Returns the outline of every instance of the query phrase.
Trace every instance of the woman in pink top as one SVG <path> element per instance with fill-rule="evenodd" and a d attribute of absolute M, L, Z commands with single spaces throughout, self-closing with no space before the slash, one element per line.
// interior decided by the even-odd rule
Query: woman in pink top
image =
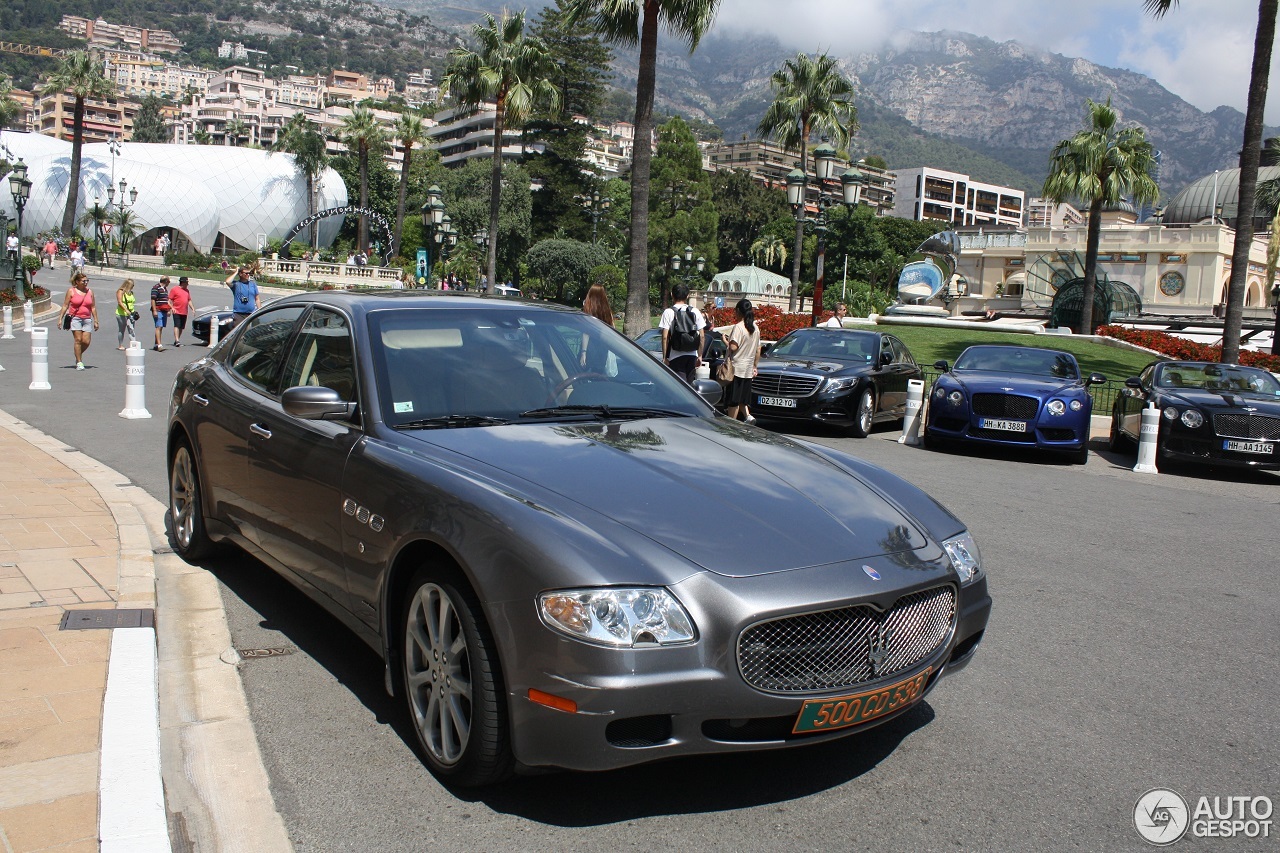
<path fill-rule="evenodd" d="M 68 289 L 59 317 L 59 325 L 69 329 L 73 335 L 73 348 L 77 370 L 84 370 L 83 355 L 90 345 L 92 332 L 98 330 L 99 324 L 94 296 L 88 285 L 88 277 L 79 273 L 73 278 L 72 287 Z M 64 319 L 69 318 L 69 324 Z"/>

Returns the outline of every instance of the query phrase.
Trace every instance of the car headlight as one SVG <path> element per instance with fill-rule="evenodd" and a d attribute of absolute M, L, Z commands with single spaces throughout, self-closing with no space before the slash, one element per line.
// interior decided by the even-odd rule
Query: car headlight
<path fill-rule="evenodd" d="M 856 376 L 843 378 L 828 379 L 825 390 L 829 391 L 842 390 L 855 386 L 859 380 Z"/>
<path fill-rule="evenodd" d="M 691 642 L 696 636 L 692 621 L 675 597 L 662 588 L 596 588 L 552 591 L 539 595 L 539 611 L 543 622 L 552 628 L 577 639 L 609 646 L 628 647 L 639 645 L 670 645 Z"/>
<path fill-rule="evenodd" d="M 946 395 L 946 389 L 940 385 L 935 385 L 933 392 L 934 396 L 940 400 Z"/>
<path fill-rule="evenodd" d="M 943 546 L 954 568 L 960 576 L 961 586 L 965 586 L 977 580 L 982 574 L 981 557 L 976 543 L 970 533 L 966 531 L 959 535 L 943 541 Z"/>
<path fill-rule="evenodd" d="M 1204 424 L 1204 417 L 1198 410 L 1192 409 L 1188 409 L 1181 414 L 1181 421 L 1186 428 L 1197 429 Z"/>
<path fill-rule="evenodd" d="M 1082 400 L 1075 399 L 1071 401 L 1069 405 L 1070 409 L 1075 412 L 1079 412 L 1084 408 L 1084 404 Z"/>
<path fill-rule="evenodd" d="M 1167 420 L 1171 421 L 1176 420 L 1179 416 L 1179 411 L 1174 407 L 1167 407 L 1162 410 L 1162 416 Z"/>
<path fill-rule="evenodd" d="M 963 393 L 958 390 L 952 390 L 948 396 L 949 402 L 954 405 L 960 405 L 964 399 Z"/>
<path fill-rule="evenodd" d="M 1049 402 L 1046 406 L 1046 410 L 1050 415 L 1059 416 L 1064 414 L 1066 409 L 1065 403 L 1061 400 L 1055 399 Z"/>

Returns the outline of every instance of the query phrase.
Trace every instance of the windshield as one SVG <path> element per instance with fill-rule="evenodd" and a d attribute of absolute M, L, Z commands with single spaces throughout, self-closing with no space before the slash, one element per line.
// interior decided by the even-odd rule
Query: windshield
<path fill-rule="evenodd" d="M 983 371 L 1048 377 L 1076 381 L 1079 377 L 1079 370 L 1074 357 L 1067 353 L 1037 348 L 1005 346 L 976 346 L 966 349 L 956 361 L 954 370 Z"/>
<path fill-rule="evenodd" d="M 711 409 L 686 385 L 619 333 L 585 314 L 506 304 L 495 307 L 386 309 L 369 314 L 370 336 L 384 422 L 395 428 L 453 428 L 594 418 L 660 416 L 706 416 Z"/>
<path fill-rule="evenodd" d="M 810 329 L 792 332 L 776 344 L 769 352 L 769 357 L 811 360 L 836 360 L 863 363 L 872 363 L 880 347 L 879 336 L 874 333 L 841 330 Z"/>
<path fill-rule="evenodd" d="M 1156 384 L 1165 388 L 1187 388 L 1257 394 L 1280 398 L 1280 384 L 1272 374 L 1257 368 L 1211 363 L 1175 363 L 1164 364 Z"/>

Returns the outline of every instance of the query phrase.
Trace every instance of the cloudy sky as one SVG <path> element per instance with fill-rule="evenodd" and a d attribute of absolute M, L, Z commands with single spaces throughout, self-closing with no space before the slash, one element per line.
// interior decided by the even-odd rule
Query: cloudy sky
<path fill-rule="evenodd" d="M 1001 41 L 1014 40 L 1065 55 L 1082 57 L 1103 66 L 1131 69 L 1149 76 L 1196 107 L 1208 111 L 1225 104 L 1244 112 L 1258 11 L 1258 0 L 1183 0 L 1160 21 L 1146 13 L 1142 0 L 1073 0 L 1064 3 L 1039 0 L 795 0 L 722 0 L 716 29 L 773 33 L 789 47 L 810 52 L 820 49 L 842 54 L 875 49 L 903 31 L 961 30 Z M 1280 61 L 1273 61 L 1266 123 L 1280 125 Z"/>

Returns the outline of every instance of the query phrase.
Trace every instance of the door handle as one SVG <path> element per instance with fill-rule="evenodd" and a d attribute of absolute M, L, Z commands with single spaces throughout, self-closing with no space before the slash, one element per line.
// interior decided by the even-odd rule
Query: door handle
<path fill-rule="evenodd" d="M 208 406 L 209 402 L 208 398 L 205 397 L 199 394 L 193 394 L 192 398 L 198 405 L 202 406 Z"/>
<path fill-rule="evenodd" d="M 251 424 L 250 427 L 251 432 L 265 439 L 270 439 L 272 436 L 272 432 L 268 429 L 258 424 Z"/>

